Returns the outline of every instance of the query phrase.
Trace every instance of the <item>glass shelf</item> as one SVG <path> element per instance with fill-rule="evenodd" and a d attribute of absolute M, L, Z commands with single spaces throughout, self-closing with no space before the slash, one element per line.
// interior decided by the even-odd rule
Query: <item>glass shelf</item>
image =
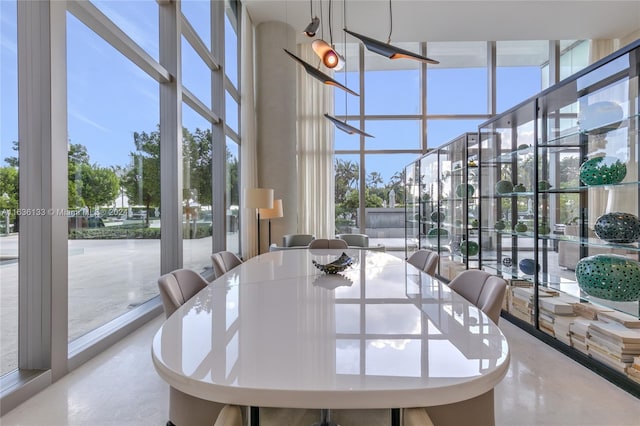
<path fill-rule="evenodd" d="M 579 139 L 581 135 L 592 136 L 600 136 L 604 134 L 611 137 L 624 134 L 627 130 L 631 130 L 632 133 L 638 133 L 638 127 L 635 122 L 640 115 L 633 115 L 622 120 L 603 124 L 600 128 L 587 131 L 580 131 L 579 127 L 574 127 L 568 130 L 564 135 L 551 138 L 546 141 L 540 141 L 538 145 L 540 147 L 573 147 L 580 146 Z M 621 123 L 614 128 L 611 126 L 616 123 Z"/>
<path fill-rule="evenodd" d="M 586 190 L 590 188 L 606 188 L 632 186 L 639 186 L 640 182 L 635 181 L 633 182 L 623 182 L 616 184 L 610 184 L 582 186 L 559 188 L 557 189 L 551 188 L 547 190 L 540 190 L 539 193 L 542 194 L 552 194 L 559 193 L 557 194 L 566 193 L 577 193 Z"/>
<path fill-rule="evenodd" d="M 543 240 L 562 241 L 578 245 L 583 245 L 591 247 L 606 248 L 625 250 L 635 252 L 640 252 L 640 243 L 637 242 L 629 244 L 611 243 L 595 238 L 581 238 L 577 236 L 570 236 L 550 234 L 546 235 L 539 235 L 538 238 Z"/>
<path fill-rule="evenodd" d="M 527 155 L 533 156 L 534 152 L 534 148 L 530 145 L 529 147 L 512 151 L 506 152 L 496 157 L 485 160 L 483 160 L 483 164 L 493 164 L 512 163 L 514 160 L 517 161 L 519 157 Z"/>

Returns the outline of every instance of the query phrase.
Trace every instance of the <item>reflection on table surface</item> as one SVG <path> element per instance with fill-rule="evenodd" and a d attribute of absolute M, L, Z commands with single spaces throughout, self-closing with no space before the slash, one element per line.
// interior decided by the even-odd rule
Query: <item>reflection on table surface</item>
<path fill-rule="evenodd" d="M 398 258 L 385 253 L 362 250 L 345 251 L 354 259 L 354 264 L 338 276 L 325 275 L 313 266 L 311 260 L 326 264 L 337 258 L 343 250 L 291 250 L 266 253 L 245 263 L 222 276 L 188 302 L 167 320 L 154 339 L 153 352 L 156 368 L 171 385 L 202 398 L 235 403 L 250 389 L 251 405 L 317 408 L 382 408 L 371 393 L 386 392 L 387 407 L 411 406 L 417 401 L 430 405 L 459 401 L 486 392 L 502 379 L 508 366 L 508 345 L 500 330 L 477 308 L 439 282 Z M 314 397 L 297 406 L 295 398 L 287 404 L 277 403 L 290 392 L 296 392 L 303 399 L 305 392 Z M 400 395 L 410 391 L 418 396 L 404 399 Z M 349 393 L 349 402 L 340 394 Z M 361 402 L 354 395 L 363 393 Z"/>

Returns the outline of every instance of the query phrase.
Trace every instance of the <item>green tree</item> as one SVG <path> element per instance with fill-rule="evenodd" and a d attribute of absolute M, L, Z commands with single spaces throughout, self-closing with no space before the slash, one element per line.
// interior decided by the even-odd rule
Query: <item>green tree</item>
<path fill-rule="evenodd" d="M 160 135 L 158 130 L 149 133 L 143 132 L 134 132 L 133 137 L 136 150 L 130 153 L 132 161 L 122 180 L 122 185 L 129 200 L 130 204 L 135 204 L 144 205 L 146 210 L 146 224 L 148 227 L 151 210 L 151 206 L 159 206 L 160 202 Z"/>
<path fill-rule="evenodd" d="M 212 135 L 210 129 L 201 130 L 197 128 L 192 134 L 188 129 L 183 128 L 183 164 L 188 181 L 183 182 L 184 187 L 191 195 L 196 197 L 196 201 L 201 205 L 206 206 L 212 206 Z"/>
<path fill-rule="evenodd" d="M 336 158 L 334 166 L 335 180 L 335 213 L 337 221 L 344 220 L 348 222 L 354 222 L 357 214 L 358 202 L 358 197 L 359 165 L 351 161 Z M 355 200 L 353 195 L 355 192 Z"/>
<path fill-rule="evenodd" d="M 19 161 L 18 156 L 9 156 L 11 157 L 7 157 L 3 160 L 11 167 L 19 168 Z M 19 144 L 18 141 L 13 141 L 12 144 L 12 150 L 18 152 L 19 148 Z"/>
<path fill-rule="evenodd" d="M 87 164 L 82 164 L 82 198 L 85 206 L 101 206 L 112 205 L 119 192 L 120 185 L 119 180 L 115 172 L 109 168 L 103 168 L 96 165 L 91 166 Z"/>
<path fill-rule="evenodd" d="M 0 167 L 0 209 L 9 211 L 13 217 L 18 206 L 19 186 L 19 176 L 18 169 L 12 166 Z"/>
<path fill-rule="evenodd" d="M 239 162 L 237 157 L 236 157 L 227 149 L 226 153 L 227 173 L 227 192 L 230 196 L 229 205 L 239 205 L 239 177 Z"/>
<path fill-rule="evenodd" d="M 83 165 L 89 164 L 89 156 L 86 147 L 80 144 L 69 144 L 68 155 L 68 206 L 71 208 L 82 207 L 85 205 L 82 198 L 82 191 L 83 187 L 82 183 L 83 171 Z"/>
<path fill-rule="evenodd" d="M 396 206 L 405 204 L 405 178 L 406 174 L 404 168 L 400 172 L 396 172 L 390 179 L 386 187 L 387 191 L 387 196 L 390 191 L 394 190 L 395 194 Z"/>

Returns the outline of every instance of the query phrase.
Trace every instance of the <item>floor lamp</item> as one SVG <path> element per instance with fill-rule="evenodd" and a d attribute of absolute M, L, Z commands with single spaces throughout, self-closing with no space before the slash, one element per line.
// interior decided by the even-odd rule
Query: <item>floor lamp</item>
<path fill-rule="evenodd" d="M 269 209 L 265 208 L 260 208 L 259 213 L 260 219 L 269 219 L 268 226 L 268 241 L 269 247 L 271 244 L 271 219 L 283 218 L 283 214 L 282 199 L 275 199 L 273 202 L 273 208 Z"/>
<path fill-rule="evenodd" d="M 249 188 L 245 189 L 244 198 L 244 207 L 254 209 L 257 211 L 257 234 L 258 254 L 260 254 L 260 209 L 272 209 L 274 202 L 273 198 L 274 190 L 269 188 Z"/>

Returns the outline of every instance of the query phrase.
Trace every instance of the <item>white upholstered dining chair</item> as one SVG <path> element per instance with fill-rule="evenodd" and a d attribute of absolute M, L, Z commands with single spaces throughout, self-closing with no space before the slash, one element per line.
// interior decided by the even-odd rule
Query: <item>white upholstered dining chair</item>
<path fill-rule="evenodd" d="M 349 246 L 361 247 L 365 248 L 369 247 L 369 239 L 368 235 L 364 234 L 337 234 L 336 237 L 345 241 L 346 241 Z"/>
<path fill-rule="evenodd" d="M 315 239 L 315 236 L 311 234 L 285 234 L 283 237 L 283 242 L 282 247 L 304 247 L 308 246 L 311 241 Z"/>
<path fill-rule="evenodd" d="M 208 282 L 199 274 L 195 271 L 188 269 L 177 269 L 158 278 L 158 285 L 165 313 L 167 318 L 179 308 L 183 304 L 201 290 L 207 286 Z"/>
<path fill-rule="evenodd" d="M 481 270 L 475 269 L 471 269 L 463 271 L 459 274 L 449 283 L 449 287 L 479 308 L 494 322 L 497 324 L 499 319 L 503 300 L 507 286 L 506 281 L 502 278 Z"/>
<path fill-rule="evenodd" d="M 348 245 L 346 241 L 341 239 L 315 239 L 309 244 L 308 249 L 347 249 Z"/>
<path fill-rule="evenodd" d="M 420 269 L 431 276 L 435 276 L 436 271 L 438 264 L 439 258 L 439 254 L 434 251 L 426 249 L 420 249 L 412 254 L 407 260 L 407 262 Z"/>
<path fill-rule="evenodd" d="M 180 424 L 182 419 L 188 419 L 196 423 L 215 420 L 214 426 L 243 426 L 241 407 L 232 405 L 224 405 L 204 400 L 185 394 L 174 388 L 170 387 L 170 417 Z M 208 282 L 197 272 L 189 269 L 178 269 L 159 277 L 158 282 L 159 289 L 165 313 L 167 318 L 192 297 L 207 286 Z M 169 420 L 166 426 L 174 426 L 173 422 Z"/>
<path fill-rule="evenodd" d="M 219 277 L 230 270 L 241 264 L 242 264 L 242 260 L 234 253 L 229 251 L 221 251 L 212 254 L 211 258 L 215 275 L 215 279 Z"/>

